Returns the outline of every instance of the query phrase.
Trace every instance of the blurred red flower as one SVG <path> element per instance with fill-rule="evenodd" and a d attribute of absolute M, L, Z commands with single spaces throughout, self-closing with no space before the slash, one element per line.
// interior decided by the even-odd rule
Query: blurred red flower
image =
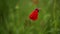
<path fill-rule="evenodd" d="M 30 13 L 29 18 L 34 21 L 38 19 L 38 15 L 39 9 L 37 8 L 32 12 Z"/>

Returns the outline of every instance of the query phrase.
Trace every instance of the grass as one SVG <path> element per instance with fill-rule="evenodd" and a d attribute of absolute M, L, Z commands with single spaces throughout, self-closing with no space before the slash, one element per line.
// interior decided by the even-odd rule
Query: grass
<path fill-rule="evenodd" d="M 60 0 L 39 0 L 39 3 L 38 4 L 34 4 L 31 0 L 0 0 L 0 34 L 60 34 Z M 41 8 L 40 12 L 39 13 L 39 17 L 38 15 L 39 19 L 35 21 L 31 21 L 29 18 L 29 15 L 36 7 Z"/>

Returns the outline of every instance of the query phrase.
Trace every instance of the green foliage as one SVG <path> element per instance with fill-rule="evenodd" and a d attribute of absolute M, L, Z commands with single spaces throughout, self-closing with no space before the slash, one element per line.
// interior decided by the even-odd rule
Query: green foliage
<path fill-rule="evenodd" d="M 0 0 L 0 34 L 60 34 L 60 0 L 39 0 L 39 4 L 38 5 L 34 5 L 32 1 L 30 0 Z M 39 13 L 39 19 L 35 21 L 31 21 L 29 18 L 30 11 L 31 12 L 37 7 L 41 8 L 40 12 Z"/>

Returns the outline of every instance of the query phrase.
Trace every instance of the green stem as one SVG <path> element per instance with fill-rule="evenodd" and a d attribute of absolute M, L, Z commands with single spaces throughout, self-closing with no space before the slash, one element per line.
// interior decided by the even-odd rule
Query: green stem
<path fill-rule="evenodd" d="M 54 1 L 53 10 L 53 17 L 55 25 L 54 26 L 54 34 L 56 34 L 56 32 L 55 32 L 57 29 L 56 17 L 56 11 L 55 13 L 56 9 L 56 0 L 52 0 Z"/>

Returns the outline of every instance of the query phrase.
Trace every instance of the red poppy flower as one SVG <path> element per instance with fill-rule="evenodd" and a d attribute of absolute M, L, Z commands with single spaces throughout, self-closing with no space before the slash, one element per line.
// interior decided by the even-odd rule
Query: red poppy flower
<path fill-rule="evenodd" d="M 30 19 L 34 21 L 38 19 L 38 15 L 39 9 L 35 9 L 29 16 Z"/>

